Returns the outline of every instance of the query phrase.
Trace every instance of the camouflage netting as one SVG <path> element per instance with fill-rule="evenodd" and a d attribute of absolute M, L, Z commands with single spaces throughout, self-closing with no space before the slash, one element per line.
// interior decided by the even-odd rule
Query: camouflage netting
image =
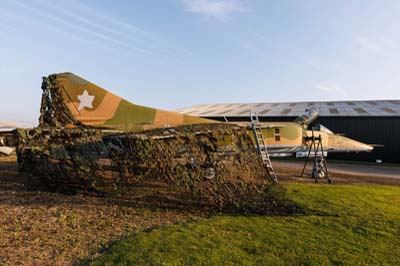
<path fill-rule="evenodd" d="M 18 149 L 18 156 L 20 171 L 29 173 L 51 188 L 79 191 L 92 191 L 98 193 L 126 193 L 130 188 L 151 180 L 156 180 L 168 183 L 172 187 L 183 188 L 200 196 L 219 208 L 238 207 L 242 205 L 244 197 L 252 195 L 256 192 L 262 192 L 270 183 L 262 164 L 245 130 L 229 125 L 198 125 L 126 134 L 104 134 L 100 130 L 86 129 L 66 129 L 60 130 L 39 128 L 31 131 L 20 130 L 20 145 Z"/>
<path fill-rule="evenodd" d="M 67 107 L 61 95 L 61 89 L 59 85 L 56 80 L 56 75 L 51 75 L 48 77 L 43 77 L 42 88 L 42 97 L 39 124 L 42 127 L 58 127 L 56 128 L 64 127 L 71 124 L 74 125 L 81 125 L 81 123 L 75 119 Z"/>
<path fill-rule="evenodd" d="M 287 205 L 282 199 L 282 190 L 272 184 L 251 140 L 244 128 L 227 124 L 212 124 L 192 125 L 131 133 L 124 133 L 89 127 L 80 124 L 69 111 L 62 99 L 60 89 L 53 75 L 43 80 L 43 95 L 39 128 L 31 130 L 19 130 L 19 144 L 17 151 L 20 172 L 27 173 L 50 188 L 66 191 L 86 191 L 109 195 L 128 193 L 148 182 L 162 182 L 174 189 L 183 190 L 195 195 L 214 208 L 221 209 L 231 209 L 257 213 L 278 212 L 284 207 L 287 212 Z"/>

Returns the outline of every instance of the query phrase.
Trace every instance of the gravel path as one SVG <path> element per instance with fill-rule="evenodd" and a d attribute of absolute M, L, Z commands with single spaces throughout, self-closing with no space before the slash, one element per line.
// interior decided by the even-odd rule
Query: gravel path
<path fill-rule="evenodd" d="M 368 183 L 388 185 L 400 185 L 400 166 L 369 165 L 362 165 L 350 163 L 349 164 L 343 163 L 330 163 L 328 159 L 328 169 L 332 177 L 341 183 Z M 278 160 L 274 160 L 273 164 L 277 172 L 286 179 L 291 176 L 300 176 L 305 161 Z M 312 161 L 310 161 L 308 165 L 308 169 L 307 174 L 311 172 Z"/>

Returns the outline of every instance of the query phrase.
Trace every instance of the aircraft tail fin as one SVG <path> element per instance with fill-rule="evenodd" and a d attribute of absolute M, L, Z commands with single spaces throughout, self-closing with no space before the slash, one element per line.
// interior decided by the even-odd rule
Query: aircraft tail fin
<path fill-rule="evenodd" d="M 44 79 L 43 85 L 42 112 L 41 123 L 46 120 L 57 114 L 63 126 L 79 123 L 89 126 L 112 128 L 120 130 L 133 131 L 155 128 L 170 127 L 188 124 L 214 123 L 214 121 L 157 109 L 134 104 L 98 86 L 71 73 L 61 73 L 52 75 Z M 51 109 L 50 115 L 47 113 Z"/>

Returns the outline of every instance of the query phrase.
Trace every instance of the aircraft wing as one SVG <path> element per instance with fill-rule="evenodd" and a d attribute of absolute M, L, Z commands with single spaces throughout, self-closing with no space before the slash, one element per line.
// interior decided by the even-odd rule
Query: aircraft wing
<path fill-rule="evenodd" d="M 265 122 L 260 122 L 261 127 L 262 129 L 277 128 L 283 128 L 286 126 L 282 124 L 281 124 Z M 250 120 L 249 122 L 230 122 L 228 123 L 239 125 L 237 126 L 247 127 L 251 125 L 251 124 Z"/>
<path fill-rule="evenodd" d="M 11 132 L 17 128 L 25 128 L 25 126 L 21 124 L 6 122 L 0 122 L 0 133 L 2 133 Z"/>

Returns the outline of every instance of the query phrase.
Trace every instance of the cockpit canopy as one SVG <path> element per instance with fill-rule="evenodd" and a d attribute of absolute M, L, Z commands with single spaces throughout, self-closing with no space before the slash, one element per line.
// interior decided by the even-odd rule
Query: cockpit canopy
<path fill-rule="evenodd" d="M 310 124 L 316 120 L 319 116 L 319 111 L 314 107 L 305 110 L 305 113 L 298 117 L 295 121 L 297 123 L 303 126 L 306 126 Z"/>

